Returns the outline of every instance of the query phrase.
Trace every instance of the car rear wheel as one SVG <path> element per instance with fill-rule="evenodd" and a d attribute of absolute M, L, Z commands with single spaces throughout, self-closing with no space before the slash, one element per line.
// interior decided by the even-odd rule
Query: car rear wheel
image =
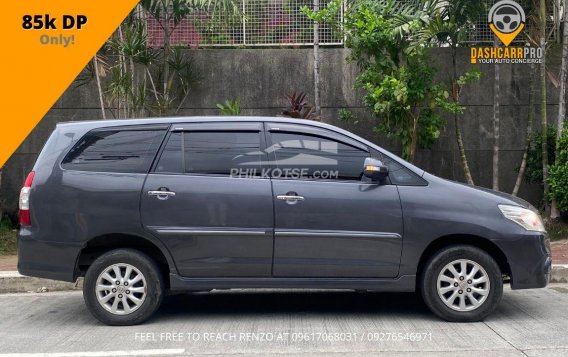
<path fill-rule="evenodd" d="M 472 246 L 460 245 L 445 248 L 434 254 L 425 265 L 421 279 L 421 293 L 426 304 L 436 315 L 448 321 L 459 322 L 479 321 L 491 313 L 497 306 L 502 297 L 503 283 L 500 268 L 491 256 L 482 250 Z"/>
<path fill-rule="evenodd" d="M 159 269 L 151 258 L 141 252 L 130 249 L 117 249 L 100 256 L 89 268 L 84 279 L 83 296 L 88 309 L 99 321 L 109 325 L 133 325 L 141 323 L 149 318 L 158 308 L 162 299 L 164 288 L 163 279 Z"/>

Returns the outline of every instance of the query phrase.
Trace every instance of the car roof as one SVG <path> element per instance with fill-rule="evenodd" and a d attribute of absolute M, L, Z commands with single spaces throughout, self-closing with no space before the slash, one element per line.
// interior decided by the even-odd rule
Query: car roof
<path fill-rule="evenodd" d="M 58 123 L 58 126 L 97 127 L 106 127 L 130 125 L 157 124 L 195 123 L 204 122 L 228 122 L 232 121 L 239 122 L 274 122 L 310 125 L 331 128 L 336 128 L 336 127 L 315 121 L 311 120 L 282 117 L 245 116 L 189 116 L 187 117 L 168 117 L 148 118 L 126 119 L 98 120 L 89 120 L 62 122 Z"/>

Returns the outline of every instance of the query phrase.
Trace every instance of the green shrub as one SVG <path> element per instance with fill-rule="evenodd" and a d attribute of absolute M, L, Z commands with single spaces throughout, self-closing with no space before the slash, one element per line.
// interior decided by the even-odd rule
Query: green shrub
<path fill-rule="evenodd" d="M 541 131 L 536 132 L 533 132 L 527 158 L 527 167 L 525 173 L 525 180 L 530 183 L 535 184 L 543 184 L 542 161 L 542 140 Z M 552 126 L 549 126 L 547 134 L 548 148 L 548 163 L 554 163 L 555 159 L 556 133 L 556 129 Z"/>
<path fill-rule="evenodd" d="M 16 254 L 16 248 L 17 244 L 16 241 L 17 232 L 15 228 L 7 217 L 3 219 L 0 216 L 0 256 L 5 255 L 12 255 Z"/>
<path fill-rule="evenodd" d="M 341 108 L 340 110 L 339 108 L 338 115 L 340 120 L 345 123 L 352 124 L 358 124 L 359 122 L 357 116 L 351 111 L 345 108 Z"/>
<path fill-rule="evenodd" d="M 239 116 L 241 112 L 240 102 L 239 99 L 227 99 L 224 104 L 218 104 L 216 105 L 219 110 L 221 115 L 226 116 Z"/>
<path fill-rule="evenodd" d="M 557 144 L 558 153 L 558 157 L 555 164 L 550 167 L 549 178 L 550 191 L 551 197 L 555 199 L 558 209 L 563 212 L 568 212 L 568 128 L 565 128 Z"/>

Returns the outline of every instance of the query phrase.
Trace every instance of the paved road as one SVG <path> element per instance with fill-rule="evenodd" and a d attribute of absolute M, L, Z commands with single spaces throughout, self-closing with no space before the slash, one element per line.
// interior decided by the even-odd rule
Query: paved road
<path fill-rule="evenodd" d="M 251 291 L 243 292 L 225 291 L 168 297 L 157 315 L 143 326 L 123 327 L 109 327 L 101 324 L 89 315 L 85 308 L 80 292 L 0 295 L 0 357 L 27 352 L 28 356 L 68 357 L 73 356 L 158 355 L 205 354 L 212 355 L 243 354 L 272 355 L 277 354 L 330 356 L 347 353 L 366 355 L 372 352 L 385 352 L 390 356 L 406 356 L 420 351 L 422 356 L 568 356 L 568 284 L 558 284 L 542 290 L 512 291 L 507 289 L 499 309 L 487 320 L 479 323 L 459 324 L 442 322 L 432 315 L 414 294 L 391 294 L 344 292 L 298 291 Z"/>

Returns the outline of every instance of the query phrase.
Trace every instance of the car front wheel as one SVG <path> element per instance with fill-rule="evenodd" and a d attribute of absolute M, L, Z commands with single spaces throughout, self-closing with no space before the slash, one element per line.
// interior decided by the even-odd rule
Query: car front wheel
<path fill-rule="evenodd" d="M 497 306 L 502 297 L 503 287 L 503 282 L 500 268 L 492 257 L 481 249 L 471 246 L 459 245 L 445 248 L 439 251 L 431 257 L 425 265 L 421 279 L 421 293 L 426 304 L 436 315 L 448 321 L 459 322 L 466 322 L 479 321 L 491 313 Z"/>
<path fill-rule="evenodd" d="M 100 256 L 89 268 L 84 279 L 83 294 L 86 305 L 92 315 L 102 322 L 109 325 L 133 325 L 141 323 L 149 318 L 158 308 L 161 302 L 164 288 L 163 279 L 159 269 L 151 258 L 141 252 L 130 249 L 117 249 Z"/>

